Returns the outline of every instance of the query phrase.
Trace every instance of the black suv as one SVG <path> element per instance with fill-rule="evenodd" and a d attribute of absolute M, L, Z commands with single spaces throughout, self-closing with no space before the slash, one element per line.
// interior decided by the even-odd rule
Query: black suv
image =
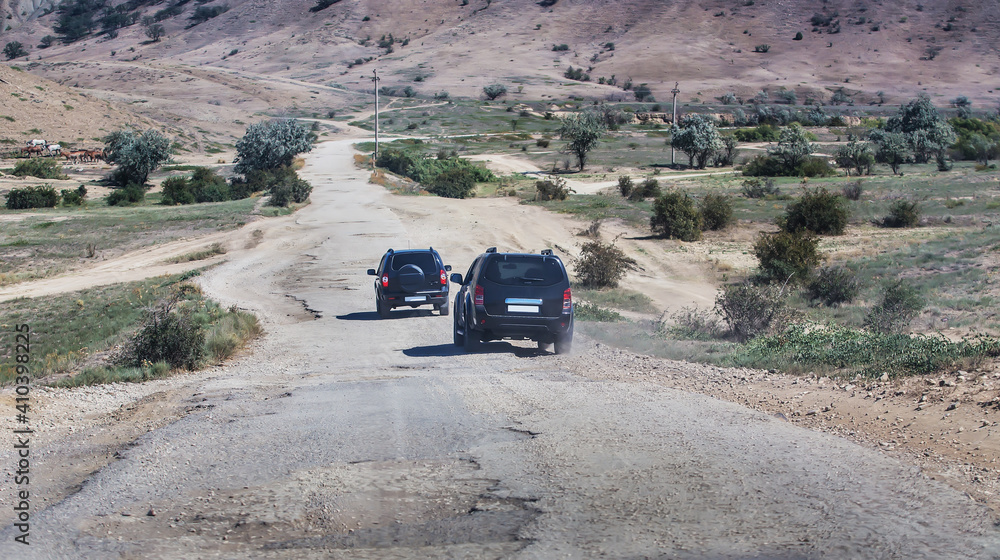
<path fill-rule="evenodd" d="M 461 274 L 451 274 L 451 281 L 462 285 L 455 298 L 454 343 L 470 351 L 475 350 L 480 342 L 503 339 L 535 340 L 543 351 L 554 342 L 557 355 L 571 351 L 574 325 L 571 289 L 567 273 L 561 260 L 548 249 L 539 254 L 497 253 L 495 248 L 491 248 L 475 259 L 464 279 Z"/>
<path fill-rule="evenodd" d="M 377 310 L 381 318 L 388 318 L 392 308 L 406 306 L 414 308 L 423 305 L 433 305 L 441 315 L 449 315 L 449 289 L 446 271 L 451 271 L 451 266 L 444 265 L 440 256 L 433 248 L 395 251 L 390 248 L 381 259 L 378 269 L 368 269 L 367 275 L 378 276 L 374 284 Z"/>

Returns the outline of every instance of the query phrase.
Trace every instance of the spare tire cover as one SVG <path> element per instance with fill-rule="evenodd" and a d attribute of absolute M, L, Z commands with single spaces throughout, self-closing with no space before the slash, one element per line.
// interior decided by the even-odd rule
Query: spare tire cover
<path fill-rule="evenodd" d="M 415 292 L 423 288 L 425 284 L 425 277 L 424 273 L 420 267 L 414 264 L 408 264 L 399 269 L 398 276 L 400 287 L 407 292 Z"/>

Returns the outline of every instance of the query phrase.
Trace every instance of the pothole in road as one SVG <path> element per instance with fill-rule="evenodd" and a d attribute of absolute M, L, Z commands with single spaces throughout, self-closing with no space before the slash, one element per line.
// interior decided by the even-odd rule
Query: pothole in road
<path fill-rule="evenodd" d="M 491 551 L 483 557 L 506 557 L 531 543 L 520 536 L 524 527 L 540 513 L 529 499 L 503 497 L 497 481 L 481 477 L 477 463 L 467 459 L 431 460 L 361 462 L 300 471 L 290 477 L 268 485 L 235 489 L 203 490 L 171 502 L 151 505 L 154 516 L 148 516 L 149 504 L 139 505 L 112 518 L 94 518 L 82 531 L 121 550 L 123 545 L 148 558 L 175 556 L 181 551 L 217 551 L 231 553 L 267 550 L 279 556 L 313 555 L 323 551 L 352 550 L 420 550 L 420 556 L 442 556 L 474 545 L 476 550 Z"/>

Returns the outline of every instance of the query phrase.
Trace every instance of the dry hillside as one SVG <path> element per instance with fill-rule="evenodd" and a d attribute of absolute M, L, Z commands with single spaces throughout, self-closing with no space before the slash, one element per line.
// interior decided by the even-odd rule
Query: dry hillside
<path fill-rule="evenodd" d="M 762 90 L 794 89 L 800 102 L 830 99 L 832 92 L 845 87 L 860 105 L 874 101 L 879 91 L 890 105 L 926 91 L 942 106 L 957 95 L 967 95 L 978 109 L 994 108 L 999 98 L 1000 2 L 895 2 L 843 0 L 792 2 L 785 0 L 563 0 L 538 2 L 529 0 L 461 0 L 340 0 L 315 13 L 316 0 L 231 0 L 202 3 L 176 0 L 140 5 L 133 13 L 138 20 L 171 7 L 178 13 L 162 19 L 164 37 L 150 41 L 140 23 L 119 29 L 115 38 L 101 32 L 98 24 L 92 34 L 72 43 L 43 47 L 43 37 L 54 35 L 59 13 L 48 0 L 0 0 L 0 16 L 8 22 L 0 42 L 20 41 L 29 53 L 13 62 L 26 70 L 84 94 L 122 103 L 145 117 L 186 129 L 186 141 L 196 149 L 232 142 L 251 120 L 277 115 L 321 117 L 367 100 L 373 69 L 378 68 L 384 86 L 409 85 L 420 95 L 478 96 L 484 84 L 507 83 L 511 99 L 628 99 L 620 85 L 630 78 L 634 84 L 648 83 L 658 101 L 668 100 L 674 82 L 680 82 L 682 103 L 703 103 L 730 91 L 747 98 Z M 81 116 L 108 112 L 59 110 L 59 106 L 77 104 L 54 98 L 56 120 L 85 131 L 71 136 L 90 138 L 91 122 L 73 125 Z M 191 17 L 196 9 L 228 6 L 228 10 L 194 26 Z M 562 76 L 569 66 L 590 72 L 590 82 L 572 81 Z M 598 80 L 614 76 L 619 86 L 601 85 Z M 769 45 L 768 53 L 754 52 L 759 45 Z"/>

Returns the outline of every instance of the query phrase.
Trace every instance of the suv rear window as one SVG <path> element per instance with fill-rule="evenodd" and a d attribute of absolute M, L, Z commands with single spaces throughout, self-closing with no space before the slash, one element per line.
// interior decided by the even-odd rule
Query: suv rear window
<path fill-rule="evenodd" d="M 564 270 L 557 258 L 529 255 L 498 255 L 490 260 L 487 264 L 484 276 L 489 281 L 503 285 L 517 285 L 550 286 L 561 282 L 565 279 Z"/>
<path fill-rule="evenodd" d="M 392 270 L 397 271 L 409 264 L 413 264 L 419 267 L 426 274 L 435 274 L 438 272 L 434 257 L 431 253 L 425 252 L 415 252 L 413 253 L 397 253 L 393 255 L 391 266 Z"/>

